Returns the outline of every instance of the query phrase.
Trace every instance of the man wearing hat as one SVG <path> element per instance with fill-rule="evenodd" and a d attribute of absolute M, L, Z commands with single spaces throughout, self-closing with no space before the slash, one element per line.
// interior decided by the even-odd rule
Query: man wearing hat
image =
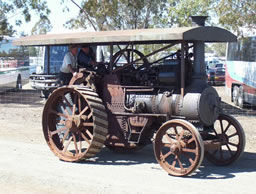
<path fill-rule="evenodd" d="M 71 45 L 70 47 L 69 45 L 69 50 L 64 57 L 63 63 L 60 69 L 60 79 L 63 85 L 68 85 L 70 81 L 73 76 L 76 76 L 76 57 L 78 49 L 76 45 Z"/>

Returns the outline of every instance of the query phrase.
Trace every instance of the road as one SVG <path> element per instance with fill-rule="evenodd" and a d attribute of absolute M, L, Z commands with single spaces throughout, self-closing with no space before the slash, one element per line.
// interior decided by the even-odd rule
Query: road
<path fill-rule="evenodd" d="M 41 118 L 44 102 L 45 101 L 39 98 L 39 93 L 29 89 L 26 89 L 19 93 L 15 92 L 0 94 L 0 108 L 1 112 L 0 119 L 0 193 L 112 193 L 143 193 L 147 194 L 154 193 L 254 193 L 255 189 L 256 171 L 256 147 L 254 143 L 256 140 L 256 128 L 255 109 L 250 109 L 242 110 L 231 106 L 229 100 L 225 95 L 223 86 L 217 89 L 223 100 L 224 110 L 236 117 L 241 123 L 245 130 L 247 144 L 246 142 L 245 152 L 240 160 L 229 166 L 223 167 L 217 167 L 205 160 L 196 172 L 188 177 L 182 178 L 169 176 L 159 165 L 156 161 L 154 155 L 152 145 L 149 145 L 143 149 L 132 154 L 122 154 L 113 152 L 105 148 L 94 158 L 87 162 L 75 163 L 70 163 L 61 161 L 56 157 L 52 153 L 45 142 L 41 127 Z"/>

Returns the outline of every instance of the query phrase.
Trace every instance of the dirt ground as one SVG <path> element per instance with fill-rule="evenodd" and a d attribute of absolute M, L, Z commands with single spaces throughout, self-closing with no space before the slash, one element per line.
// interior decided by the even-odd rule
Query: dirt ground
<path fill-rule="evenodd" d="M 135 153 L 131 154 L 122 154 L 113 152 L 105 148 L 100 152 L 94 160 L 88 162 L 76 163 L 71 163 L 59 161 L 52 153 L 45 142 L 43 135 L 41 124 L 41 120 L 43 108 L 45 101 L 39 97 L 40 93 L 27 87 L 20 92 L 14 92 L 0 93 L 0 193 L 183 193 L 187 192 L 192 193 L 252 193 L 255 191 L 256 169 L 256 111 L 255 107 L 248 107 L 244 110 L 234 107 L 225 93 L 224 87 L 216 87 L 217 90 L 223 101 L 223 112 L 230 114 L 237 118 L 245 130 L 246 138 L 246 142 L 245 153 L 238 162 L 226 167 L 217 167 L 205 160 L 195 174 L 185 178 L 180 178 L 169 176 L 157 163 L 154 156 L 152 144 Z"/>

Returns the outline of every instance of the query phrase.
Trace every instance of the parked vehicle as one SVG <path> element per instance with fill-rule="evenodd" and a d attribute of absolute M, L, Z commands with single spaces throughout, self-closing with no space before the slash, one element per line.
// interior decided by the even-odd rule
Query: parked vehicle
<path fill-rule="evenodd" d="M 231 99 L 230 100 L 243 109 L 245 104 L 249 104 L 256 105 L 256 36 L 252 37 L 249 37 L 241 39 L 236 43 L 228 43 L 227 51 L 226 72 L 226 90 Z"/>
<path fill-rule="evenodd" d="M 71 162 L 83 160 L 93 157 L 105 146 L 114 151 L 131 152 L 140 149 L 153 142 L 155 157 L 158 162 L 165 171 L 174 176 L 185 176 L 195 171 L 200 165 L 204 157 L 216 165 L 228 165 L 237 160 L 243 154 L 245 143 L 245 137 L 243 129 L 237 120 L 233 117 L 222 113 L 220 98 L 215 89 L 207 84 L 205 78 L 204 42 L 215 42 L 236 41 L 236 36 L 228 31 L 217 27 L 194 26 L 190 27 L 163 29 L 145 29 L 114 31 L 89 32 L 52 35 L 42 35 L 22 38 L 16 41 L 16 44 L 25 45 L 87 44 L 108 46 L 110 53 L 110 62 L 100 65 L 97 70 L 102 69 L 101 74 L 94 70 L 80 69 L 79 73 L 70 80 L 70 85 L 61 87 L 53 91 L 46 102 L 44 107 L 42 120 L 44 136 L 51 151 L 62 160 Z M 149 57 L 168 49 L 176 49 L 176 57 L 165 60 L 165 57 L 152 61 L 148 60 Z M 160 48 L 153 50 L 145 55 L 137 49 L 141 45 L 154 45 L 158 43 Z"/>
<path fill-rule="evenodd" d="M 28 83 L 29 78 L 29 74 L 31 67 L 29 64 L 29 55 L 28 50 L 26 47 L 20 46 L 16 46 L 12 45 L 12 43 L 14 39 L 9 37 L 4 37 L 4 38 L 0 43 L 0 91 L 5 91 L 11 89 L 13 89 L 20 90 L 24 84 Z"/>
<path fill-rule="evenodd" d="M 33 63 L 36 63 L 36 71 L 31 74 L 30 75 L 30 83 L 31 87 L 37 90 L 41 90 L 41 97 L 43 97 L 47 99 L 51 92 L 57 88 L 59 87 L 59 72 L 65 55 L 69 48 L 65 45 L 55 45 L 53 46 L 46 46 L 42 48 L 40 48 L 41 51 L 39 56 L 31 58 L 32 61 L 33 59 Z M 50 59 L 48 64 L 48 51 L 50 56 L 49 59 Z"/>
<path fill-rule="evenodd" d="M 219 68 L 209 68 L 207 72 L 208 79 L 208 83 L 211 85 L 224 85 L 225 83 L 225 68 L 221 67 L 217 67 Z M 215 65 L 217 66 L 220 64 Z"/>

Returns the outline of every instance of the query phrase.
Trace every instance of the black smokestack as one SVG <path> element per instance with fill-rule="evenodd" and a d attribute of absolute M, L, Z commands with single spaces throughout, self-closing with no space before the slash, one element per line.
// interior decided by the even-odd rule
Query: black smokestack
<path fill-rule="evenodd" d="M 190 16 L 192 20 L 192 25 L 195 26 L 205 26 L 205 22 L 208 16 Z"/>

